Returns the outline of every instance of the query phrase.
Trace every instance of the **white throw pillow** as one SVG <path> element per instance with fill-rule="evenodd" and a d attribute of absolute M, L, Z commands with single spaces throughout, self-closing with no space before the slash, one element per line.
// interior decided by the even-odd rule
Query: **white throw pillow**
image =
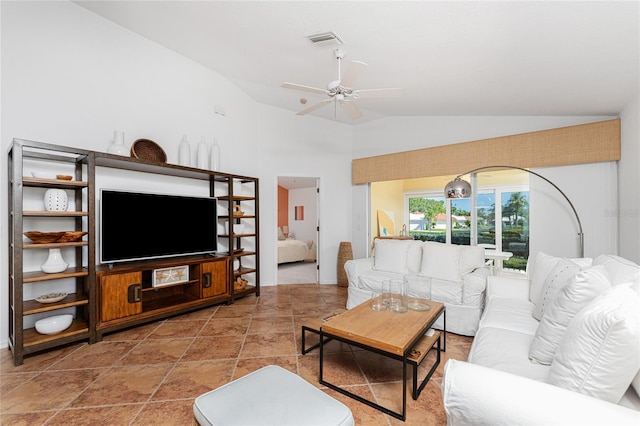
<path fill-rule="evenodd" d="M 449 281 L 459 282 L 461 280 L 460 261 L 462 251 L 462 247 L 457 245 L 439 243 L 427 241 L 423 243 L 423 254 L 420 272 L 420 275 L 433 278 Z"/>
<path fill-rule="evenodd" d="M 539 251 L 536 255 L 533 261 L 529 260 L 530 263 L 527 271 L 530 279 L 529 298 L 531 302 L 535 304 L 539 301 L 546 278 L 561 259 L 562 258 L 555 257 Z M 529 271 L 530 265 L 531 267 L 531 271 Z"/>
<path fill-rule="evenodd" d="M 281 228 L 279 226 L 277 229 L 278 234 L 277 235 L 278 240 L 280 240 L 281 241 L 286 239 L 284 234 Z"/>
<path fill-rule="evenodd" d="M 640 299 L 630 284 L 620 284 L 610 288 L 593 300 L 575 316 L 568 326 L 552 362 L 547 380 L 548 383 L 613 403 L 618 403 L 624 394 L 640 367 Z"/>
<path fill-rule="evenodd" d="M 408 252 L 409 246 L 408 241 L 398 240 L 384 240 L 378 239 L 375 241 L 373 270 L 399 273 L 404 274 L 408 273 L 407 262 Z"/>
<path fill-rule="evenodd" d="M 608 276 L 604 266 L 594 266 L 577 273 L 570 280 L 559 292 L 555 299 L 545 311 L 530 346 L 529 357 L 533 362 L 546 365 L 550 365 L 564 333 L 568 325 L 578 312 L 596 297 L 610 287 Z"/>
<path fill-rule="evenodd" d="M 568 283 L 570 279 L 580 271 L 580 266 L 568 259 L 561 259 L 556 265 L 546 278 L 540 295 L 532 314 L 534 318 L 540 321 L 542 318 L 545 311 L 555 298 L 560 290 Z"/>
<path fill-rule="evenodd" d="M 636 280 L 640 277 L 640 266 L 629 260 L 615 255 L 599 255 L 594 261 L 594 265 L 604 265 L 609 274 L 612 285 L 632 282 Z"/>
<path fill-rule="evenodd" d="M 484 267 L 485 255 L 484 248 L 476 246 L 462 246 L 462 252 L 460 260 L 460 271 L 461 275 L 465 275 L 480 267 Z"/>

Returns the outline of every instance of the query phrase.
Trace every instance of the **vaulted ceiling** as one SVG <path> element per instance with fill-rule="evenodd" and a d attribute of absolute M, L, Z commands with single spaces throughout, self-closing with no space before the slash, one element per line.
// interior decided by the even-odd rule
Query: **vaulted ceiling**
<path fill-rule="evenodd" d="M 640 61 L 640 9 L 638 1 L 235 1 L 75 1 L 81 6 L 201 64 L 225 76 L 258 102 L 289 110 L 293 114 L 326 98 L 322 95 L 281 88 L 281 84 L 286 81 L 324 89 L 338 74 L 335 47 L 344 49 L 343 73 L 352 59 L 368 64 L 353 86 L 357 89 L 402 88 L 402 97 L 355 101 L 365 116 L 355 122 L 339 107 L 335 109 L 330 104 L 310 114 L 351 124 L 361 123 L 387 116 L 508 115 L 617 115 L 639 91 Z M 306 36 L 331 31 L 343 41 L 343 45 L 314 45 Z"/>

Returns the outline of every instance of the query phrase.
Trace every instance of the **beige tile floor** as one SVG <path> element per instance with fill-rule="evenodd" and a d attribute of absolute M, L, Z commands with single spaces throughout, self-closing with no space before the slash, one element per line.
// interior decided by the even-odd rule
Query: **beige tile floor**
<path fill-rule="evenodd" d="M 466 359 L 472 338 L 448 334 L 446 350 L 441 364 L 416 402 L 408 394 L 406 423 L 401 421 L 318 384 L 318 350 L 301 356 L 301 324 L 310 318 L 317 318 L 346 305 L 346 289 L 332 285 L 298 284 L 263 287 L 259 299 L 252 295 L 236 301 L 233 305 L 221 305 L 107 335 L 102 342 L 92 345 L 80 343 L 27 357 L 23 365 L 14 368 L 9 350 L 3 350 L 0 359 L 0 425 L 96 425 L 195 425 L 192 409 L 193 400 L 199 395 L 266 365 L 277 364 L 299 375 L 350 407 L 358 425 L 446 425 L 446 418 L 442 405 L 440 388 L 444 363 L 450 358 Z M 336 342 L 327 343 L 325 374 L 329 381 L 348 388 L 353 392 L 396 410 L 401 408 L 401 363 Z M 248 410 L 252 401 L 246 401 Z M 307 342 L 313 343 L 311 334 Z"/>

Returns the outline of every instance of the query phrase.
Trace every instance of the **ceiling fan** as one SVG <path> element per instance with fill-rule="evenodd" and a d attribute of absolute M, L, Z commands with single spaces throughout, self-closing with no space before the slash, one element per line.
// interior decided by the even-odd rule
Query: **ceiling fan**
<path fill-rule="evenodd" d="M 282 84 L 283 88 L 298 90 L 313 93 L 326 95 L 330 98 L 321 101 L 297 113 L 297 115 L 303 115 L 307 114 L 332 103 L 334 104 L 334 117 L 335 115 L 335 109 L 338 103 L 343 107 L 352 119 L 360 119 L 363 115 L 355 103 L 356 99 L 396 97 L 402 95 L 402 89 L 398 88 L 372 89 L 364 89 L 356 90 L 352 88 L 358 76 L 363 72 L 367 65 L 366 63 L 354 60 L 346 71 L 344 76 L 341 75 L 341 62 L 345 55 L 345 51 L 341 49 L 334 49 L 335 56 L 338 61 L 338 79 L 333 81 L 329 82 L 326 89 L 317 88 L 293 83 L 286 82 Z"/>

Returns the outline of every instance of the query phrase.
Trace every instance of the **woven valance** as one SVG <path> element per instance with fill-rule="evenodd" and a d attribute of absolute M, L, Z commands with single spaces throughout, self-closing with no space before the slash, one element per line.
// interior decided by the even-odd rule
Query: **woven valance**
<path fill-rule="evenodd" d="M 605 121 L 513 135 L 402 152 L 352 160 L 352 183 L 355 184 L 436 176 L 457 175 L 479 167 L 496 164 L 503 165 L 511 165 L 526 168 L 547 167 L 619 160 L 621 154 L 620 131 L 620 118 Z"/>

